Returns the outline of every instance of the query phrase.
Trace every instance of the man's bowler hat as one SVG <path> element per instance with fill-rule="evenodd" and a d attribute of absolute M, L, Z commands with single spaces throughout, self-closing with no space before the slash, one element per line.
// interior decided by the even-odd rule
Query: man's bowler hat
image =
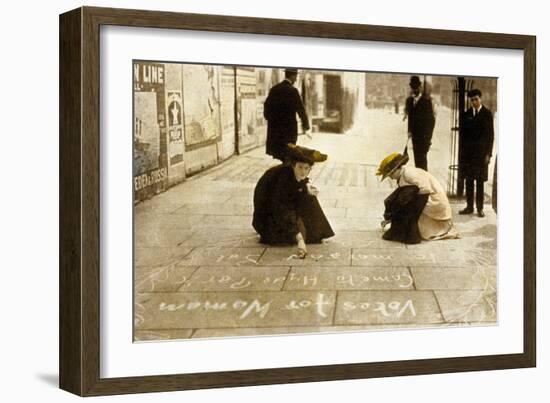
<path fill-rule="evenodd" d="M 413 88 L 418 88 L 421 86 L 421 82 L 418 76 L 411 76 L 409 85 Z"/>

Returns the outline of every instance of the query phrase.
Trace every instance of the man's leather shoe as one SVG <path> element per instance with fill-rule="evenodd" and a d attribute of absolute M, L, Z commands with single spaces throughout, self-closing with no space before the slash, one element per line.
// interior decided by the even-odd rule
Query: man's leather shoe
<path fill-rule="evenodd" d="M 461 215 L 472 214 L 473 212 L 473 208 L 465 207 L 467 208 L 463 208 L 465 209 L 459 211 L 460 216 Z"/>
<path fill-rule="evenodd" d="M 485 212 L 484 214 L 483 210 L 478 210 L 477 212 L 477 216 L 480 217 L 485 217 Z"/>

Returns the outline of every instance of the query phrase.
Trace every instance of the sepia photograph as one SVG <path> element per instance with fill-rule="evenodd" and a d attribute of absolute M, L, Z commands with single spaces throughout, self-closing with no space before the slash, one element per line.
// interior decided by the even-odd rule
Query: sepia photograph
<path fill-rule="evenodd" d="M 135 59 L 132 66 L 133 88 L 133 206 L 133 254 L 133 342 L 318 333 L 396 331 L 400 329 L 490 326 L 498 325 L 497 205 L 498 81 L 496 77 L 440 75 L 435 72 L 391 72 L 307 69 L 296 66 L 239 66 Z"/>

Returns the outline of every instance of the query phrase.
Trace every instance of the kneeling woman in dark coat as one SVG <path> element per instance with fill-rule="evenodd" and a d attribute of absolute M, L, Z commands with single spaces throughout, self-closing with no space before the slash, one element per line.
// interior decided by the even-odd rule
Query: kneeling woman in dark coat
<path fill-rule="evenodd" d="M 323 239 L 332 237 L 334 233 L 317 199 L 318 190 L 309 183 L 308 176 L 314 163 L 326 160 L 327 156 L 315 150 L 289 144 L 290 165 L 282 164 L 268 169 L 259 180 L 254 191 L 254 212 L 252 225 L 260 235 L 262 243 L 271 244 L 298 244 L 298 257 L 303 258 L 307 255 L 306 243 L 320 243 Z"/>

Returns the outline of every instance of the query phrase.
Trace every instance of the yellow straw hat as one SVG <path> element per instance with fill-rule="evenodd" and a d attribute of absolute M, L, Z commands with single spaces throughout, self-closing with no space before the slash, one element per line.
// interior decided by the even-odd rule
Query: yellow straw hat
<path fill-rule="evenodd" d="M 382 176 L 381 180 L 383 180 L 387 177 L 398 168 L 407 163 L 409 159 L 408 155 L 403 155 L 399 153 L 392 153 L 386 157 L 382 160 L 376 173 L 377 176 Z"/>

